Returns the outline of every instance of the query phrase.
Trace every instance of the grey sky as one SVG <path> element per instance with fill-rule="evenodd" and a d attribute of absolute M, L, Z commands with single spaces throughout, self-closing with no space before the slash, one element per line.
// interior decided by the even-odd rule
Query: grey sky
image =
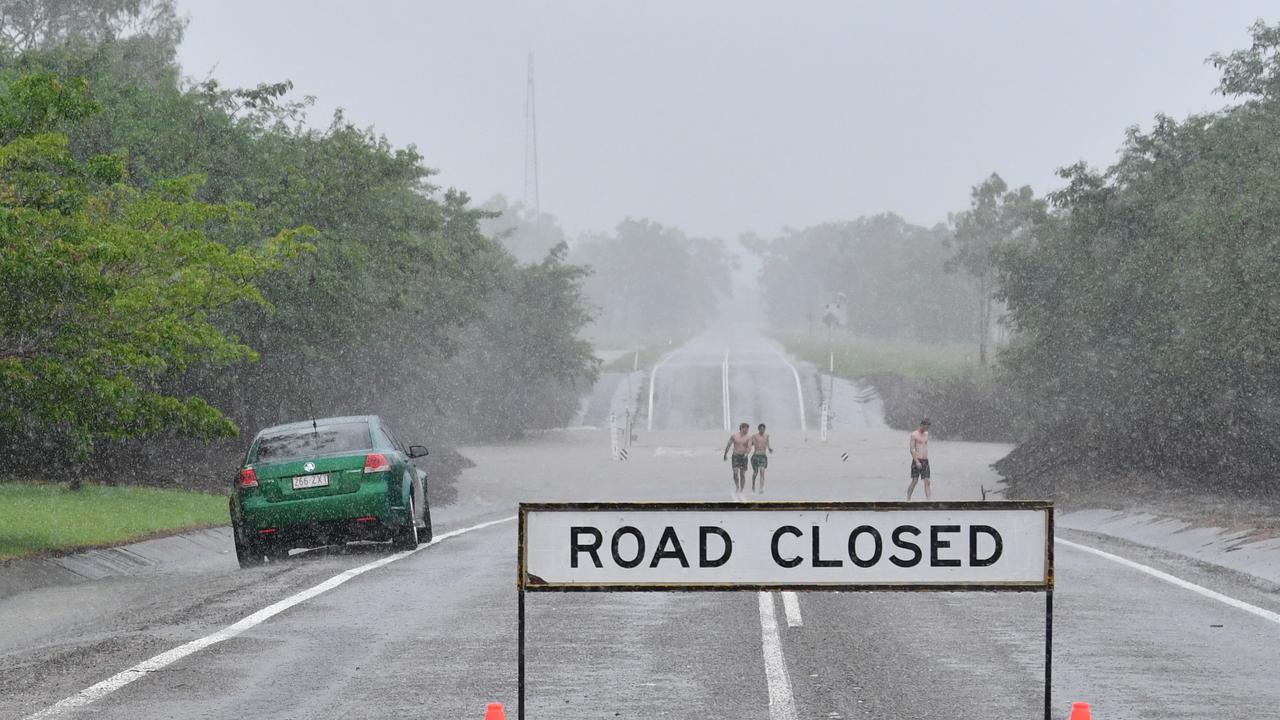
<path fill-rule="evenodd" d="M 436 2 L 329 2 L 294 0 L 178 0 L 192 21 L 180 56 L 187 74 L 242 87 L 289 77 L 299 93 L 319 96 L 312 122 L 323 125 L 337 106 L 359 125 L 373 125 L 396 144 L 417 144 L 443 184 L 468 190 L 479 202 L 498 192 L 519 200 L 523 185 L 525 63 L 528 50 L 536 54 L 542 205 L 571 230 L 607 229 L 626 216 L 649 217 L 695 234 L 729 236 L 748 229 L 762 233 L 893 209 L 913 221 L 930 224 L 965 206 L 970 186 L 995 169 L 1013 184 L 1031 183 L 1038 193 L 1056 187 L 1055 168 L 1079 159 L 1109 165 L 1127 127 L 1163 112 L 1178 116 L 1219 107 L 1226 101 L 1212 93 L 1217 75 L 1204 58 L 1246 45 L 1248 23 L 1278 9 L 1273 1 L 1236 0 L 1211 2 L 760 2 L 539 2 L 515 0 Z"/>

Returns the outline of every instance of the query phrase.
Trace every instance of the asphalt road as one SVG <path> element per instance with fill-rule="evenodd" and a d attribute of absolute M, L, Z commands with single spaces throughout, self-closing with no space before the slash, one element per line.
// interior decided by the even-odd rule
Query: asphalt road
<path fill-rule="evenodd" d="M 499 522 L 446 538 L 413 554 L 395 557 L 376 545 L 310 552 L 264 567 L 241 572 L 228 551 L 168 573 L 37 590 L 0 600 L 0 717 L 24 718 L 74 696 L 92 701 L 44 717 L 151 718 L 287 717 L 292 718 L 481 718 L 487 701 L 515 708 L 515 525 Z M 1041 718 L 1044 597 L 1038 594 L 740 593 L 532 595 L 529 599 L 529 718 L 984 718 Z M 730 473 L 723 459 L 727 352 L 730 421 L 768 422 L 776 436 L 767 499 L 880 500 L 902 497 L 907 471 L 905 434 L 876 428 L 842 429 L 822 444 L 811 416 L 801 425 L 801 394 L 814 385 L 805 367 L 790 368 L 770 342 L 741 327 L 697 337 L 655 373 L 654 431 L 641 430 L 628 462 L 611 461 L 604 431 L 556 432 L 524 444 L 467 448 L 477 466 L 465 471 L 454 504 L 434 509 L 438 534 L 509 518 L 519 500 L 729 499 Z M 1097 555 L 1060 543 L 1056 553 L 1055 706 L 1064 719 L 1071 700 L 1089 700 L 1096 718 L 1271 718 L 1280 706 L 1280 684 L 1274 680 L 1277 622 Z M 1280 613 L 1277 589 L 1150 550 L 1062 532 L 1058 537 L 1115 554 L 1260 609 Z M 935 442 L 932 451 L 939 499 L 974 499 L 997 481 L 988 465 L 1008 449 L 995 444 Z M 332 587 L 297 601 L 297 595 L 328 581 Z M 353 576 L 341 575 L 379 561 L 386 563 Z M 120 672 L 158 657 L 138 673 Z M 89 696 L 77 694 L 108 680 Z"/>
<path fill-rule="evenodd" d="M 763 337 L 749 325 L 736 324 L 715 328 L 694 338 L 664 358 L 651 374 L 653 403 L 651 419 L 647 407 L 642 409 L 645 426 L 655 430 L 734 430 L 739 422 L 747 422 L 753 427 L 763 422 L 773 431 L 795 431 L 816 426 L 815 384 L 810 372 L 803 373 L 785 357 L 779 345 Z"/>

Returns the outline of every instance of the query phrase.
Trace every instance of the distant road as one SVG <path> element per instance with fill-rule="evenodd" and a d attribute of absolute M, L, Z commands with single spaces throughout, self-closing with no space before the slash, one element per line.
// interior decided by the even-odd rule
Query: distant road
<path fill-rule="evenodd" d="M 809 373 L 793 367 L 783 355 L 781 346 L 747 325 L 714 329 L 703 333 L 672 353 L 653 373 L 654 403 L 651 427 L 655 430 L 732 430 L 742 421 L 754 427 L 763 421 L 773 431 L 796 432 L 803 428 L 816 429 L 817 411 L 811 391 L 815 386 Z"/>

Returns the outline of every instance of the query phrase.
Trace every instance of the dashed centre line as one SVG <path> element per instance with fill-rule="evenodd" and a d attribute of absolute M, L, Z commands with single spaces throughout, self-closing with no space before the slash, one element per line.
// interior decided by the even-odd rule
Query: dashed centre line
<path fill-rule="evenodd" d="M 798 598 L 795 592 L 791 591 L 783 591 L 781 594 L 786 618 L 789 627 L 802 627 L 803 623 Z"/>
<path fill-rule="evenodd" d="M 760 591 L 758 595 L 760 616 L 762 631 L 762 644 L 768 690 L 770 720 L 799 720 L 777 623 L 772 592 Z"/>

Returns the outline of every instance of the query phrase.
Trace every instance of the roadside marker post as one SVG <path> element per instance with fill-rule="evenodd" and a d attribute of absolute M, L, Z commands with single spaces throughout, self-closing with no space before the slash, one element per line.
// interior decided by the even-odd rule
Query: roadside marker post
<path fill-rule="evenodd" d="M 828 439 L 828 433 L 830 413 L 829 405 L 829 401 L 823 400 L 821 407 L 820 430 L 820 440 L 825 443 Z"/>
<path fill-rule="evenodd" d="M 1053 587 L 1053 506 L 1047 502 L 1005 501 L 997 502 L 851 502 L 565 503 L 520 503 L 518 518 L 517 575 L 518 615 L 518 720 L 525 720 L 526 662 L 526 593 L 533 592 L 757 591 L 1044 592 L 1045 598 L 1044 718 L 1051 719 Z"/>
<path fill-rule="evenodd" d="M 617 460 L 621 458 L 619 436 L 620 433 L 616 417 L 616 414 L 611 413 L 609 417 L 609 423 L 611 447 L 611 455 L 612 459 Z"/>

